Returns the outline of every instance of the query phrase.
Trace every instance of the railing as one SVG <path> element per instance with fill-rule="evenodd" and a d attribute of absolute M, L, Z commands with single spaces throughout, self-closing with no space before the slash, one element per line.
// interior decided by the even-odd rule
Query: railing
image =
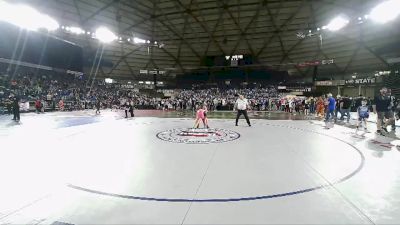
<path fill-rule="evenodd" d="M 84 102 L 64 101 L 64 111 L 75 111 L 87 109 L 94 109 L 95 107 L 94 103 L 89 103 L 85 104 Z M 20 103 L 20 113 L 32 112 L 36 112 L 35 101 L 29 101 L 29 107 L 24 103 Z M 44 112 L 61 111 L 57 103 L 53 104 L 52 102 L 45 102 L 43 109 Z M 209 109 L 211 111 L 232 111 L 234 107 L 234 104 L 229 104 L 225 105 L 220 105 L 214 106 Z M 140 110 L 162 110 L 163 108 L 157 105 L 143 105 L 139 104 L 134 106 L 135 109 Z M 266 107 L 259 106 L 259 110 L 257 106 L 253 106 L 253 110 L 266 111 L 280 111 L 281 109 L 274 109 L 269 105 Z M 0 106 L 0 114 L 7 114 L 8 109 L 4 106 Z M 178 106 L 176 109 L 179 110 L 195 110 L 195 108 L 191 106 L 186 106 L 186 108 L 182 109 Z M 176 110 L 173 108 L 166 108 L 164 105 L 164 109 L 171 110 Z M 121 109 L 125 108 L 122 106 L 117 106 Z M 12 109 L 11 112 L 12 114 Z"/>

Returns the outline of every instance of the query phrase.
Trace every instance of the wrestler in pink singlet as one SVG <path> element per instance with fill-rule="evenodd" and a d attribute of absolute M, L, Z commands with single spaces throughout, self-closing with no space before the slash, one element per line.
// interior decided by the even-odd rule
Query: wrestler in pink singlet
<path fill-rule="evenodd" d="M 200 109 L 198 110 L 196 116 L 197 114 L 197 118 L 199 118 L 203 120 L 205 119 L 205 115 L 204 114 L 205 110 L 204 109 Z"/>

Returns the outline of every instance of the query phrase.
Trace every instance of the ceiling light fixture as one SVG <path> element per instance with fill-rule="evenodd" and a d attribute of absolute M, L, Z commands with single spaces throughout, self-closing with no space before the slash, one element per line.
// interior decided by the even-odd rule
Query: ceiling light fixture
<path fill-rule="evenodd" d="M 400 1 L 398 0 L 390 0 L 384 2 L 373 8 L 370 14 L 370 18 L 375 22 L 383 24 L 393 20 L 398 16 L 400 15 Z"/>
<path fill-rule="evenodd" d="M 113 41 L 117 40 L 118 37 L 111 31 L 107 28 L 103 27 L 101 27 L 96 30 L 95 34 L 96 40 L 97 38 L 100 42 L 107 43 L 111 43 Z"/>
<path fill-rule="evenodd" d="M 0 4 L 0 20 L 17 26 L 24 29 L 35 31 L 41 29 L 45 29 L 49 31 L 53 31 L 59 28 L 59 25 L 57 21 L 47 15 L 42 14 L 35 9 L 29 6 L 25 5 L 19 5 L 21 4 L 15 5 L 6 3 L 2 1 Z"/>
<path fill-rule="evenodd" d="M 348 25 L 349 21 L 341 16 L 339 16 L 335 18 L 325 27 L 331 31 L 336 31 L 340 30 L 346 26 Z"/>

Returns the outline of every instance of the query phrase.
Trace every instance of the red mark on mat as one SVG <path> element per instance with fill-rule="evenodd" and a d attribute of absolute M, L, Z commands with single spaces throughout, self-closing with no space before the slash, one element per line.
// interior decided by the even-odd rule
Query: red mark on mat
<path fill-rule="evenodd" d="M 384 147 L 390 149 L 396 145 L 393 145 L 389 143 L 385 143 L 375 140 L 371 140 L 371 144 L 372 143 L 376 145 L 380 145 L 378 146 Z"/>

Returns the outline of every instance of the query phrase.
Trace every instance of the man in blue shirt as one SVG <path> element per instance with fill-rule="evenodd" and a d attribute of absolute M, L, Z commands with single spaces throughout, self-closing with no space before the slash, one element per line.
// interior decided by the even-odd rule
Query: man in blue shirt
<path fill-rule="evenodd" d="M 330 121 L 331 117 L 333 118 L 335 117 L 335 113 L 333 112 L 335 112 L 336 100 L 333 98 L 331 93 L 330 93 L 326 96 L 328 97 L 327 100 L 327 111 L 325 121 L 326 122 Z"/>

